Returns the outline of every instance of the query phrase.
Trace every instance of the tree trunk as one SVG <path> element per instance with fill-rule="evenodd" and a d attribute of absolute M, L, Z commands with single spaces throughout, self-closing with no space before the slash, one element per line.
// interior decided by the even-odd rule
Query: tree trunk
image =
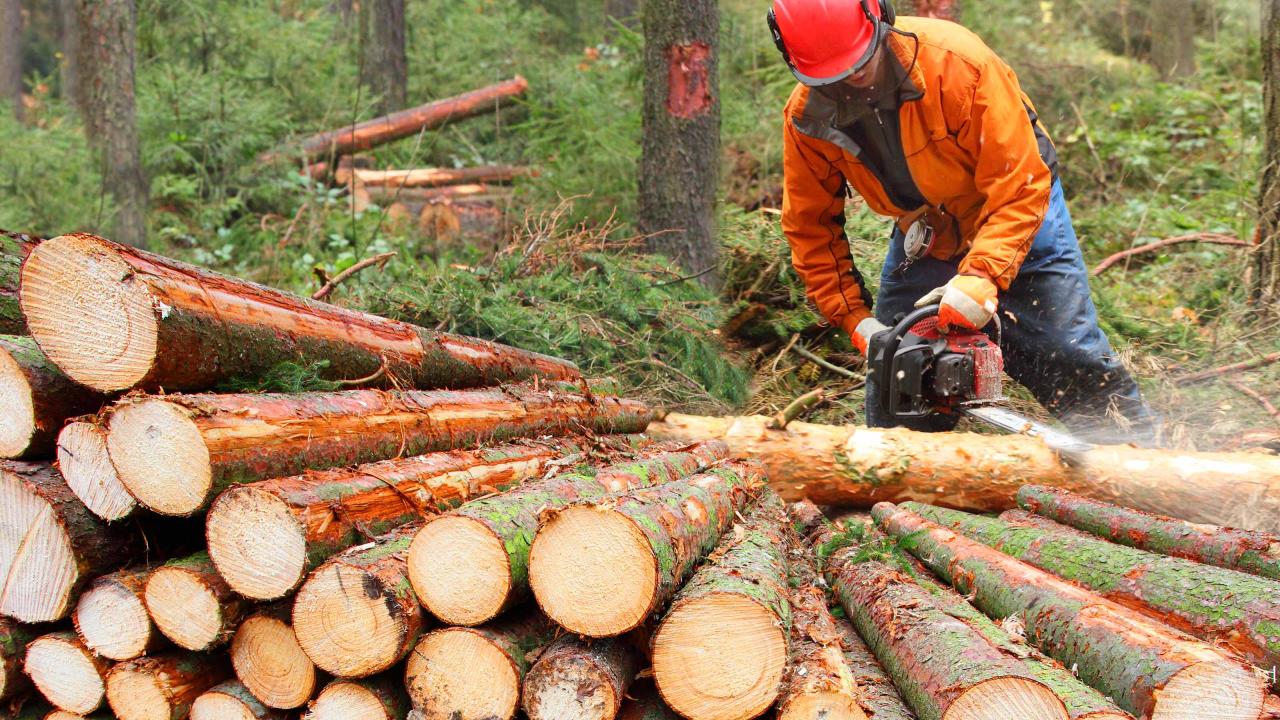
<path fill-rule="evenodd" d="M 97 411 L 108 400 L 108 396 L 75 383 L 46 358 L 30 337 L 0 335 L 0 407 L 6 410 L 0 418 L 0 458 L 47 458 L 53 455 L 56 438 L 68 418 Z"/>
<path fill-rule="evenodd" d="M 62 56 L 59 63 L 60 75 L 60 97 L 84 117 L 83 90 L 80 80 L 79 59 L 80 54 L 78 21 L 77 0 L 56 0 L 58 8 L 58 21 L 59 30 L 58 47 Z"/>
<path fill-rule="evenodd" d="M 314 664 L 301 648 L 292 627 L 292 603 L 286 601 L 260 608 L 242 622 L 236 630 L 230 649 L 230 657 L 236 676 L 252 695 L 268 707 L 287 710 L 301 707 L 313 696 L 317 685 L 317 672 Z"/>
<path fill-rule="evenodd" d="M 708 288 L 719 287 L 719 248 L 714 219 L 718 175 L 720 107 L 718 73 L 719 16 L 717 3 L 707 0 L 648 0 L 644 5 L 645 67 L 642 152 L 639 168 L 639 230 L 648 237 L 650 251 L 666 255 L 690 273 L 704 273 L 697 278 Z"/>
<path fill-rule="evenodd" d="M 1249 573 L 1280 581 L 1280 537 L 1267 533 L 1254 532 L 1225 527 L 1201 525 L 1092 500 L 1083 496 L 1040 486 L 1026 486 L 1018 492 L 1018 502 L 1021 507 L 1036 514 L 1120 544 L 1170 556 Z"/>
<path fill-rule="evenodd" d="M 992 618 L 1014 618 L 1024 626 L 1029 642 L 1077 672 L 1081 680 L 1112 698 L 1121 707 L 1139 717 L 1201 718 L 1256 720 L 1262 709 L 1264 683 L 1245 662 L 1231 654 L 1153 621 L 1123 607 L 885 502 L 872 509 L 877 522 L 906 548 Z"/>
<path fill-rule="evenodd" d="M 24 669 L 43 696 L 59 709 L 79 715 L 88 715 L 99 709 L 105 700 L 105 676 L 112 664 L 110 660 L 97 656 L 91 652 L 73 631 L 59 631 L 42 636 L 31 642 L 27 649 Z"/>
<path fill-rule="evenodd" d="M 299 589 L 293 611 L 294 632 L 301 647 L 318 667 L 338 677 L 365 677 L 387 670 L 405 657 L 413 647 L 425 624 L 422 610 L 408 582 L 406 560 L 409 545 L 420 524 L 411 524 L 397 529 L 373 542 L 346 550 L 320 566 Z"/>
<path fill-rule="evenodd" d="M 327 379 L 387 387 L 472 387 L 533 378 L 580 381 L 582 375 L 572 363 L 478 339 L 436 332 L 404 323 L 309 300 L 123 246 L 86 234 L 71 234 L 41 243 L 22 269 L 21 300 L 33 334 L 51 360 L 78 382 L 105 391 L 133 389 L 204 390 L 237 377 L 256 377 L 282 363 L 328 364 L 321 369 Z M 66 286 L 93 287 L 93 292 L 67 293 Z M 92 326 L 93 334 L 79 331 Z"/>
<path fill-rule="evenodd" d="M 122 483 L 109 457 L 106 429 L 95 420 L 68 423 L 57 437 L 57 457 L 58 465 L 69 487 L 94 515 L 108 521 L 120 520 L 131 515 L 136 507 L 136 502 Z"/>
<path fill-rule="evenodd" d="M 614 636 L 636 628 L 651 614 L 666 605 L 700 561 L 707 556 L 765 480 L 761 467 L 753 462 L 728 461 L 711 470 L 680 481 L 657 485 L 544 513 L 529 554 L 529 581 L 538 604 L 555 622 L 578 634 L 594 637 Z"/>
<path fill-rule="evenodd" d="M 522 706 L 529 720 L 613 720 L 620 710 L 628 689 L 643 664 L 644 658 L 631 638 L 609 638 L 591 641 L 565 635 L 549 646 L 527 673 L 522 686 Z"/>
<path fill-rule="evenodd" d="M 96 578 L 81 595 L 73 616 L 74 626 L 92 652 L 112 660 L 123 661 L 151 654 L 167 645 L 167 639 L 156 630 L 146 607 L 144 597 L 145 586 L 154 569 L 146 567 L 134 567 Z"/>
<path fill-rule="evenodd" d="M 1263 128 L 1264 140 L 1263 163 L 1258 200 L 1259 216 L 1256 237 L 1257 243 L 1253 291 L 1254 307 L 1272 313 L 1280 304 L 1280 0 L 1262 0 L 1262 37 L 1261 48 L 1264 89 L 1264 107 Z"/>
<path fill-rule="evenodd" d="M 76 0 L 79 35 L 78 58 L 86 133 L 91 146 L 101 153 L 103 170 L 103 187 L 113 195 L 118 209 L 111 234 L 120 242 L 139 248 L 146 248 L 146 218 L 149 188 L 141 163 L 135 111 L 135 56 L 136 6 L 134 0 Z"/>
<path fill-rule="evenodd" d="M 653 637 L 653 675 L 663 699 L 680 714 L 692 720 L 731 720 L 756 717 L 769 708 L 777 697 L 788 659 L 791 610 L 788 598 L 788 526 L 783 505 L 776 493 L 766 490 L 744 520 L 727 531 L 707 561 L 679 591 Z"/>
<path fill-rule="evenodd" d="M 571 434 L 578 432 L 638 432 L 646 426 L 649 411 L 637 402 L 624 399 L 575 395 L 516 385 L 493 389 L 460 391 L 388 391 L 366 390 L 326 393 L 134 397 L 114 406 L 109 424 L 108 449 L 121 481 L 141 505 L 162 514 L 186 516 L 203 509 L 218 493 L 232 485 L 320 469 L 456 448 L 486 441 L 501 441 L 516 437 Z"/>
<path fill-rule="evenodd" d="M 10 110 L 18 122 L 22 122 L 24 118 L 24 109 L 23 96 L 24 92 L 23 71 L 23 33 L 24 27 L 22 9 L 20 0 L 0 0 L 0 102 L 9 102 L 12 106 Z"/>
<path fill-rule="evenodd" d="M 390 673 L 377 677 L 359 680 L 337 679 L 328 684 L 310 705 L 306 720 L 349 720 L 353 718 L 364 720 L 404 720 L 409 713 L 410 705 L 403 679 L 395 674 Z"/>
<path fill-rule="evenodd" d="M 1139 449 L 1128 446 L 1098 446 L 1076 467 L 1066 465 L 1038 439 L 1019 435 L 1005 436 L 958 433 L 924 433 L 907 430 L 818 425 L 793 421 L 783 430 L 769 429 L 769 417 L 710 418 L 671 413 L 646 431 L 657 439 L 686 440 L 717 438 L 726 441 L 735 457 L 754 457 L 765 465 L 771 485 L 787 500 L 806 498 L 823 505 L 866 507 L 881 501 L 915 500 L 975 512 L 996 512 L 1016 507 L 1016 493 L 1023 485 L 1040 484 L 1084 494 L 1094 498 L 1199 522 L 1280 532 L 1280 457 L 1254 453 L 1205 453 Z"/>
<path fill-rule="evenodd" d="M 855 682 L 861 693 L 859 703 L 862 710 L 873 720 L 916 720 L 916 716 L 903 700 L 892 680 L 850 622 L 843 617 L 836 620 L 844 648 L 844 657 L 852 670 Z"/>
<path fill-rule="evenodd" d="M 1196 71 L 1196 52 L 1195 39 L 1197 23 L 1195 8 L 1196 0 L 1163 0 L 1152 4 L 1151 21 L 1151 60 L 1163 79 L 1167 80 L 1193 75 Z"/>
<path fill-rule="evenodd" d="M 535 609 L 529 609 L 486 626 L 471 628 L 452 627 L 432 632 L 423 637 L 410 656 L 405 669 L 405 682 L 416 716 L 424 720 L 453 720 L 457 718 L 483 718 L 487 720 L 509 720 L 515 716 L 522 682 L 532 663 L 530 657 L 555 639 L 558 628 Z"/>
<path fill-rule="evenodd" d="M 0 616 L 0 701 L 5 701 L 0 707 L 7 706 L 7 701 L 22 694 L 30 687 L 29 679 L 23 671 L 23 663 L 29 643 L 40 635 L 41 629 L 36 626 L 23 624 Z"/>
<path fill-rule="evenodd" d="M 144 599 L 153 621 L 162 633 L 180 647 L 195 651 L 206 651 L 229 642 L 239 622 L 250 610 L 249 602 L 235 593 L 217 572 L 207 553 L 202 551 L 184 558 L 172 560 L 152 573 L 145 586 Z"/>
<path fill-rule="evenodd" d="M 150 720 L 184 720 L 188 717 L 192 704 L 206 690 L 229 678 L 231 671 L 224 655 L 183 652 L 173 652 L 124 662 L 112 667 L 107 676 L 107 695 L 109 704 L 116 715 L 122 718 L 146 718 Z"/>
<path fill-rule="evenodd" d="M 108 526 L 89 513 L 70 491 L 57 470 L 45 464 L 10 462 L 0 463 L 0 506 L 4 513 L 0 532 L 0 614 L 28 623 L 54 621 L 67 616 L 83 587 L 93 578 L 111 571 L 127 563 L 139 549 L 139 541 L 132 528 Z"/>
<path fill-rule="evenodd" d="M 1271 580 L 1178 558 L 1172 558 L 1074 534 L 1073 529 L 1049 530 L 1040 527 L 1014 525 L 995 519 L 908 502 L 900 507 L 1064 579 L 1090 589 L 1100 595 L 1209 642 L 1229 647 L 1273 677 L 1280 674 L 1280 586 Z"/>
<path fill-rule="evenodd" d="M 516 178 L 533 174 L 529 168 L 514 166 L 492 165 L 486 166 L 459 168 L 419 168 L 404 170 L 387 170 L 353 169 L 344 172 L 350 176 L 350 180 L 366 187 L 383 186 L 390 188 L 428 188 L 481 183 L 500 184 L 510 183 Z M 335 178 L 340 185 L 348 184 L 343 178 L 344 170 L 339 170 Z"/>
<path fill-rule="evenodd" d="M 364 0 L 360 5 L 361 53 L 360 81 L 377 100 L 377 106 L 384 115 L 401 109 L 407 104 L 407 64 L 406 45 L 405 0 Z"/>
<path fill-rule="evenodd" d="M 235 680 L 228 680 L 213 687 L 201 694 L 194 702 L 190 711 L 189 720 L 226 720 L 233 718 L 240 720 L 287 720 L 291 717 L 289 713 L 268 707 L 260 701 L 241 683 Z"/>
<path fill-rule="evenodd" d="M 0 230 L 0 333 L 15 335 L 28 335 L 27 324 L 19 302 L 19 290 L 21 265 L 40 240 L 25 234 Z"/>
<path fill-rule="evenodd" d="M 596 472 L 592 469 L 552 476 L 494 497 L 475 500 L 437 518 L 429 519 L 409 550 L 409 577 L 419 598 L 431 613 L 447 624 L 479 625 L 529 597 L 529 549 L 538 528 L 540 513 L 584 501 L 598 501 L 610 493 L 677 480 L 728 456 L 724 444 L 712 441 L 671 453 L 671 445 L 643 450 L 640 457 Z"/>

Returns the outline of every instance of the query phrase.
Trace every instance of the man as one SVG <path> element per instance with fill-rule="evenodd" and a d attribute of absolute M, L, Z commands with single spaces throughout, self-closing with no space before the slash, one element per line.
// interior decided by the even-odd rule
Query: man
<path fill-rule="evenodd" d="M 784 190 L 782 226 L 809 297 L 828 320 L 846 331 L 864 355 L 871 340 L 916 306 L 940 303 L 939 324 L 944 328 L 987 329 L 999 311 L 1006 371 L 1079 436 L 1089 440 L 1154 442 L 1156 422 L 1133 379 L 1116 357 L 1098 323 L 1079 246 L 1058 178 L 1056 152 L 1012 70 L 974 34 L 952 22 L 921 18 L 895 18 L 889 0 L 774 0 L 768 19 L 777 46 L 799 82 L 784 110 Z M 844 205 L 850 189 L 859 193 L 872 211 L 896 220 L 875 305 L 853 261 L 844 231 Z M 935 430 L 953 427 L 955 417 L 936 415 L 913 427 Z M 892 422 L 875 403 L 867 403 L 867 424 L 884 427 Z M 868 397 L 874 397 L 876 381 L 869 376 Z"/>

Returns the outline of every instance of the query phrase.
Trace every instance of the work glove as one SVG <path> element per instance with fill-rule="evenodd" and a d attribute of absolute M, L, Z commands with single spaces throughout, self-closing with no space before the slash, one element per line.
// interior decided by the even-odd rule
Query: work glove
<path fill-rule="evenodd" d="M 851 341 L 863 356 L 866 357 L 868 353 L 868 347 L 873 337 L 882 332 L 893 329 L 892 328 L 880 322 L 874 317 L 867 317 L 858 324 L 851 336 Z"/>
<path fill-rule="evenodd" d="M 915 303 L 916 308 L 939 303 L 938 326 L 940 331 L 946 333 L 954 328 L 975 331 L 980 330 L 992 320 L 997 308 L 997 286 L 985 277 L 970 275 L 956 275 L 945 286 L 934 289 Z"/>

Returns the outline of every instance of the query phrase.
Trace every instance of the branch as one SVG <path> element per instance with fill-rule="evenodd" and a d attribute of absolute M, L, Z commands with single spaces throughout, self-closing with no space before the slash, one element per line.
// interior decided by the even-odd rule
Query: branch
<path fill-rule="evenodd" d="M 391 257 L 395 256 L 398 252 L 392 251 L 364 259 L 326 281 L 324 285 L 310 297 L 314 300 L 322 300 L 327 296 L 340 284 L 356 273 L 368 267 L 376 265 L 382 268 Z M 323 272 L 317 267 L 318 277 Z"/>
<path fill-rule="evenodd" d="M 1174 379 L 1175 384 L 1182 385 L 1193 384 L 1224 375 L 1256 368 L 1280 361 L 1280 352 L 1275 352 L 1250 360 L 1223 366 L 1217 368 L 1189 374 Z"/>
<path fill-rule="evenodd" d="M 791 346 L 790 350 L 794 352 L 817 365 L 834 373 L 850 379 L 857 379 L 857 374 L 847 369 L 835 365 L 798 344 Z"/>
<path fill-rule="evenodd" d="M 1230 380 L 1226 383 L 1234 389 L 1256 401 L 1272 418 L 1280 422 L 1280 409 L 1278 409 L 1264 396 L 1253 389 L 1236 380 Z"/>
<path fill-rule="evenodd" d="M 1091 275 L 1095 278 L 1112 266 L 1126 259 L 1155 250 L 1177 244 L 1189 242 L 1201 242 L 1211 244 L 1245 247 L 1250 247 L 1252 243 L 1234 237 L 1218 233 L 1196 233 L 1168 238 L 1125 250 L 1114 254 L 1106 258 L 1092 270 Z"/>
<path fill-rule="evenodd" d="M 825 400 L 825 388 L 819 387 L 796 398 L 774 417 L 769 424 L 769 428 L 781 430 L 785 429 L 788 424 L 820 403 Z"/>

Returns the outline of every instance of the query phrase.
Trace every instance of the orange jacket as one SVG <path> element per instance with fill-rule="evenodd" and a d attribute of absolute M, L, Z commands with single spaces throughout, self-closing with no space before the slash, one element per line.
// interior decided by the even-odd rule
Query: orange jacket
<path fill-rule="evenodd" d="M 924 211 L 936 233 L 932 256 L 946 260 L 960 258 L 959 273 L 986 274 L 1004 291 L 1012 282 L 1047 211 L 1053 176 L 1041 153 L 1033 123 L 1035 111 L 1012 70 L 976 35 L 957 24 L 940 20 L 902 16 L 897 27 L 918 36 L 919 42 L 891 32 L 886 38 L 920 97 L 905 101 L 898 112 L 903 148 L 910 174 L 927 205 L 921 209 L 895 207 L 878 180 L 856 156 L 857 147 L 834 125 L 834 103 L 798 84 L 786 105 L 784 125 L 784 184 L 782 226 L 792 250 L 792 262 L 805 283 L 808 296 L 828 320 L 850 333 L 870 312 L 865 291 L 853 265 L 843 227 L 844 183 L 859 193 L 873 212 L 894 218 L 903 229 Z"/>

